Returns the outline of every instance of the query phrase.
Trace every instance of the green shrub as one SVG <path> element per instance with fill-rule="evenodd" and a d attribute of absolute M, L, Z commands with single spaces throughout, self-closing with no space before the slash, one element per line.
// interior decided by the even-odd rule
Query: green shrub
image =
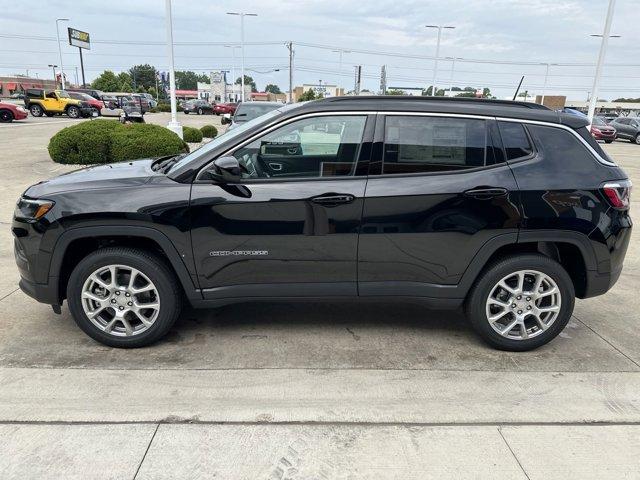
<path fill-rule="evenodd" d="M 183 138 L 185 142 L 192 143 L 198 143 L 202 142 L 203 137 L 203 133 L 199 130 L 195 128 L 185 126 L 183 129 Z"/>
<path fill-rule="evenodd" d="M 111 162 L 110 149 L 112 133 L 121 126 L 117 121 L 107 120 L 92 120 L 62 129 L 53 136 L 49 142 L 48 149 L 50 156 L 54 162 L 65 164 L 102 164 Z"/>
<path fill-rule="evenodd" d="M 101 164 L 134 159 L 176 154 L 188 151 L 188 146 L 176 134 L 161 126 L 146 124 L 130 124 L 124 125 L 114 120 L 92 120 L 65 128 L 52 137 L 49 143 L 48 150 L 53 161 L 64 164 Z"/>
<path fill-rule="evenodd" d="M 111 156 L 114 162 L 134 159 L 178 154 L 189 151 L 188 146 L 173 132 L 163 127 L 150 124 L 124 124 L 112 135 Z"/>
<path fill-rule="evenodd" d="M 201 133 L 202 131 L 202 136 L 206 138 L 214 138 L 216 137 L 218 133 L 217 128 L 213 125 L 206 125 L 200 128 Z"/>
<path fill-rule="evenodd" d="M 154 110 L 157 112 L 169 112 L 171 111 L 171 107 L 170 103 L 161 102 L 163 103 L 158 103 Z M 177 106 L 177 111 L 181 111 L 183 110 L 182 106 L 178 105 Z"/>

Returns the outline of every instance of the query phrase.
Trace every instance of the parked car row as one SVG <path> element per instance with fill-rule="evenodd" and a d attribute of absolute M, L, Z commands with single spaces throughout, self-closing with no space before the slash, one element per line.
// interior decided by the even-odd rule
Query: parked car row
<path fill-rule="evenodd" d="M 188 114 L 192 113 L 200 115 L 207 114 L 223 115 L 228 114 L 233 115 L 237 109 L 238 103 L 233 102 L 217 103 L 210 103 L 203 99 L 194 99 L 185 101 L 181 105 L 184 113 Z"/>

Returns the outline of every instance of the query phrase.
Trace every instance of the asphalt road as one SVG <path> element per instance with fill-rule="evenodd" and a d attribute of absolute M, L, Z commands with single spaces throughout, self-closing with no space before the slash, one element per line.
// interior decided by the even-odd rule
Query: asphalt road
<path fill-rule="evenodd" d="M 0 148 L 3 171 L 0 187 L 0 312 L 0 437 L 0 478 L 282 478 L 545 478 L 640 478 L 640 234 L 635 229 L 622 276 L 612 292 L 593 299 L 577 301 L 575 313 L 566 330 L 556 340 L 536 351 L 516 354 L 492 350 L 478 340 L 459 313 L 429 311 L 412 304 L 252 304 L 227 306 L 214 311 L 187 311 L 164 342 L 141 350 L 116 350 L 99 345 L 76 328 L 65 306 L 60 316 L 17 291 L 18 275 L 14 264 L 9 226 L 15 201 L 27 185 L 71 169 L 50 162 L 46 149 L 50 136 L 76 121 L 59 118 L 29 119 L 24 122 L 0 126 Z M 640 146 L 621 141 L 604 147 L 627 172 L 636 185 L 640 185 Z M 219 117 L 179 116 L 184 125 L 219 124 Z M 152 114 L 147 121 L 166 125 L 168 114 Z M 639 195 L 635 192 L 632 209 L 638 210 Z"/>

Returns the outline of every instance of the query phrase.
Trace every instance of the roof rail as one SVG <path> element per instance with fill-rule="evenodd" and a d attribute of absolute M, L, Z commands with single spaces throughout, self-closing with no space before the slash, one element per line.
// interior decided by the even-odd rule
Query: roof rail
<path fill-rule="evenodd" d="M 448 102 L 457 103 L 481 103 L 493 105 L 534 109 L 551 110 L 547 107 L 539 104 L 526 102 L 506 100 L 477 98 L 467 97 L 448 97 L 418 96 L 381 95 L 369 95 L 365 96 L 343 96 L 329 97 L 320 101 L 332 102 L 365 100 L 388 101 L 392 100 L 395 101 L 424 102 L 444 103 Z"/>

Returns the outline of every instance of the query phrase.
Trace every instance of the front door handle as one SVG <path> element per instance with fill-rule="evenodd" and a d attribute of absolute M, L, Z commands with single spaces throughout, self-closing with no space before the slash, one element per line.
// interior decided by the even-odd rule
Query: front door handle
<path fill-rule="evenodd" d="M 332 193 L 318 196 L 311 199 L 312 202 L 326 206 L 333 206 L 341 204 L 345 204 L 353 202 L 356 198 L 352 195 L 348 194 L 338 194 Z"/>
<path fill-rule="evenodd" d="M 508 191 L 507 189 L 498 187 L 479 187 L 474 189 L 466 190 L 464 193 L 465 196 L 477 199 L 483 200 L 490 199 L 507 195 Z"/>

